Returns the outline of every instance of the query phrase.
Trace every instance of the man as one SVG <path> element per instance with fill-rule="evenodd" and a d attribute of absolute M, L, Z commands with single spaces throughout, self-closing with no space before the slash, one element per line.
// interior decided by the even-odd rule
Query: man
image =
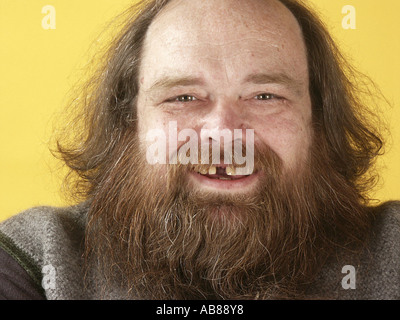
<path fill-rule="evenodd" d="M 2 265 L 4 272 L 0 292 L 7 298 L 88 299 L 390 299 L 400 298 L 399 203 L 392 202 L 373 208 L 367 195 L 375 180 L 373 165 L 382 148 L 382 139 L 370 122 L 372 116 L 361 102 L 351 76 L 358 76 L 345 62 L 323 25 L 309 9 L 295 0 L 159 0 L 143 4 L 110 48 L 104 68 L 90 82 L 91 91 L 86 95 L 77 126 L 80 130 L 72 144 L 58 141 L 58 153 L 71 170 L 72 193 L 82 201 L 79 205 L 65 208 L 35 208 L 9 219 L 1 225 Z"/>

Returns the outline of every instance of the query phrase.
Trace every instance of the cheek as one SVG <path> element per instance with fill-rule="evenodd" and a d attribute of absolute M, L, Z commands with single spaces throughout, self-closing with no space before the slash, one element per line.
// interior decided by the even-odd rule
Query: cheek
<path fill-rule="evenodd" d="M 138 108 L 138 124 L 137 126 L 138 130 L 138 134 L 141 141 L 146 141 L 146 136 L 149 132 L 154 131 L 165 131 L 168 126 L 168 122 L 164 115 L 160 112 L 158 112 L 152 108 Z"/>
<path fill-rule="evenodd" d="M 305 161 L 310 146 L 311 138 L 310 125 L 305 121 L 299 121 L 289 117 L 272 117 L 265 120 L 262 126 L 255 130 L 258 139 L 271 148 L 282 160 L 286 167 L 295 167 L 299 161 Z"/>
<path fill-rule="evenodd" d="M 179 137 L 184 140 L 188 128 L 192 129 L 189 122 L 182 119 L 178 119 L 175 117 L 171 117 L 167 114 L 163 114 L 147 112 L 141 116 L 143 117 L 138 117 L 138 134 L 141 147 L 145 154 L 152 159 L 165 159 L 162 164 L 168 163 L 175 158 L 180 147 L 188 141 L 178 141 Z M 197 138 L 197 132 L 193 130 L 196 134 Z M 186 136 L 186 140 L 190 139 Z M 161 154 L 160 158 L 157 156 Z"/>

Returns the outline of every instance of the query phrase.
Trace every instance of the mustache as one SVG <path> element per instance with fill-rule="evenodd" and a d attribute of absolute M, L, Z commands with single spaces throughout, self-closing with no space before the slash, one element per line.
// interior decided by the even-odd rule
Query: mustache
<path fill-rule="evenodd" d="M 221 147 L 216 151 L 211 145 L 207 146 L 206 152 L 204 152 L 204 147 L 199 146 L 199 150 L 202 150 L 202 153 L 191 154 L 191 150 L 184 150 L 178 149 L 176 158 L 170 160 L 168 167 L 172 172 L 175 170 L 180 172 L 187 171 L 195 171 L 204 174 L 215 174 L 219 171 L 224 171 L 229 175 L 249 175 L 256 172 L 261 171 L 268 173 L 279 171 L 283 165 L 282 160 L 274 150 L 265 144 L 258 143 L 251 148 L 247 148 L 245 144 L 241 144 L 238 152 L 235 147 L 231 150 Z"/>

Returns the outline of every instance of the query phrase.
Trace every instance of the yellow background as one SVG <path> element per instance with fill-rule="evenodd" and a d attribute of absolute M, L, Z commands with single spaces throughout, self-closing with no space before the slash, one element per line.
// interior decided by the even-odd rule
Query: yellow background
<path fill-rule="evenodd" d="M 63 172 L 58 169 L 59 164 L 52 156 L 48 148 L 54 122 L 66 104 L 69 91 L 78 79 L 81 69 L 90 57 L 89 48 L 111 19 L 132 3 L 132 0 L 58 0 L 51 1 L 32 0 L 0 0 L 0 169 L 0 221 L 29 207 L 40 205 L 64 205 L 65 201 L 59 192 Z M 399 107 L 400 99 L 399 87 L 400 73 L 400 20 L 398 16 L 400 9 L 400 1 L 386 0 L 311 0 L 324 18 L 334 36 L 346 54 L 350 56 L 357 66 L 377 83 L 393 106 L 382 109 L 391 129 L 391 147 L 379 163 L 382 177 L 381 186 L 375 195 L 379 200 L 400 199 L 400 111 Z M 353 5 L 356 10 L 356 30 L 346 30 L 342 29 L 342 8 L 346 5 Z M 56 30 L 48 30 L 42 29 L 42 8 L 46 5 L 52 5 L 56 10 Z"/>

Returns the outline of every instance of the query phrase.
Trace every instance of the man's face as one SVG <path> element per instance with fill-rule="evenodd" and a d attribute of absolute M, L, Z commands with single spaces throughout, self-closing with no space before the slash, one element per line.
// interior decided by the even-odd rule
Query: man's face
<path fill-rule="evenodd" d="M 144 149 L 151 143 L 146 140 L 146 134 L 153 129 L 161 129 L 168 139 L 171 125 L 176 123 L 178 133 L 185 129 L 192 129 L 200 139 L 213 140 L 212 133 L 227 129 L 232 131 L 240 129 L 243 134 L 243 146 L 248 136 L 246 129 L 254 129 L 254 145 L 267 146 L 275 152 L 282 161 L 284 170 L 298 170 L 307 158 L 311 139 L 311 106 L 308 88 L 308 74 L 306 53 L 300 29 L 295 19 L 287 9 L 277 1 L 254 0 L 250 1 L 226 0 L 210 1 L 177 1 L 170 3 L 153 22 L 148 32 L 143 53 L 139 79 L 140 87 L 137 106 L 139 123 L 138 130 L 140 143 Z M 256 170 L 248 176 L 227 175 L 226 168 L 214 175 L 191 172 L 188 178 L 192 189 L 231 193 L 251 191 L 265 174 Z M 167 156 L 181 147 L 185 141 L 168 141 Z M 171 143 L 176 143 L 176 147 L 170 148 Z"/>
<path fill-rule="evenodd" d="M 106 278 L 120 280 L 135 295 L 160 299 L 217 298 L 245 298 L 287 296 L 299 285 L 310 282 L 331 252 L 336 241 L 342 246 L 354 232 L 354 226 L 365 226 L 357 192 L 331 164 L 323 135 L 313 136 L 306 51 L 299 26 L 290 12 L 277 0 L 172 0 L 154 20 L 147 33 L 141 59 L 137 105 L 138 117 L 137 137 L 134 126 L 128 128 L 114 147 L 112 164 L 103 176 L 91 206 L 87 251 L 96 250 L 92 263 L 103 268 Z M 146 154 L 155 144 L 147 139 L 148 132 L 163 133 L 167 161 L 185 148 L 186 140 L 170 139 L 170 131 L 176 127 L 176 133 L 191 131 L 201 142 L 215 139 L 214 133 L 239 130 L 247 153 L 249 140 L 254 136 L 254 171 L 248 175 L 228 174 L 225 156 L 217 171 L 211 172 L 209 160 L 205 166 L 150 165 Z"/>

